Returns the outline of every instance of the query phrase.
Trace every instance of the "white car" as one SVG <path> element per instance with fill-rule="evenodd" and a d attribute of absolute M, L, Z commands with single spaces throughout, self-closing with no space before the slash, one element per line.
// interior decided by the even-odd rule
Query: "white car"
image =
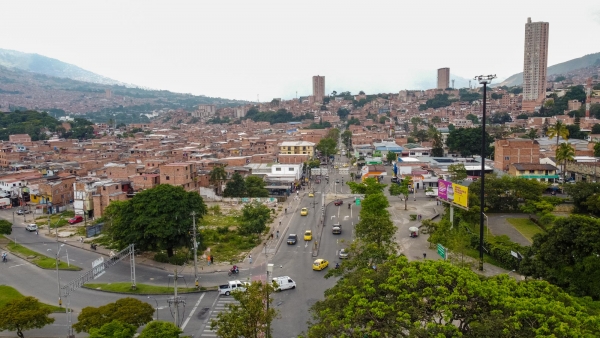
<path fill-rule="evenodd" d="M 273 278 L 273 280 L 274 286 L 276 291 L 280 291 L 288 289 L 295 289 L 296 285 L 295 281 L 294 281 L 288 276 L 283 276 L 281 277 L 277 277 Z"/>
<path fill-rule="evenodd" d="M 30 224 L 26 226 L 26 230 L 31 232 L 39 230 L 38 229 L 38 228 L 37 224 Z"/>

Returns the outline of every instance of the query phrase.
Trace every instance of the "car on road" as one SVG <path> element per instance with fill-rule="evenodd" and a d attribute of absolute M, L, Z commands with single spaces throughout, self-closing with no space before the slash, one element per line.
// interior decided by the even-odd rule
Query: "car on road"
<path fill-rule="evenodd" d="M 341 183 L 340 182 L 339 178 L 338 180 L 337 178 L 335 182 L 337 183 L 335 184 L 337 184 Z"/>
<path fill-rule="evenodd" d="M 229 281 L 228 284 L 220 285 L 219 288 L 219 295 L 224 295 L 229 296 L 232 292 L 237 291 L 245 291 L 248 283 L 243 283 L 238 280 L 234 280 L 236 281 Z"/>
<path fill-rule="evenodd" d="M 324 269 L 328 266 L 329 262 L 327 260 L 321 259 L 316 259 L 313 263 L 313 270 L 318 271 L 320 271 Z"/>
<path fill-rule="evenodd" d="M 332 233 L 335 234 L 341 234 L 342 232 L 341 224 L 337 223 L 338 224 L 334 224 L 332 228 Z"/>
<path fill-rule="evenodd" d="M 30 232 L 37 231 L 38 229 L 38 228 L 37 224 L 28 224 L 25 229 Z"/>
<path fill-rule="evenodd" d="M 302 207 L 300 214 L 301 216 L 305 216 L 308 215 L 308 208 L 304 207 L 303 209 Z"/>
<path fill-rule="evenodd" d="M 306 230 L 304 234 L 304 240 L 307 241 L 311 241 L 312 239 L 312 231 L 310 230 Z"/>
<path fill-rule="evenodd" d="M 344 162 L 343 167 L 348 167 L 348 165 L 349 164 L 345 163 Z"/>
<path fill-rule="evenodd" d="M 275 288 L 275 291 L 280 291 L 288 289 L 295 289 L 296 287 L 296 283 L 288 276 L 283 276 L 281 277 L 276 277 L 272 279 L 273 283 L 277 285 Z"/>
<path fill-rule="evenodd" d="M 347 250 L 343 248 L 341 249 L 340 250 L 338 256 L 340 259 L 344 259 L 348 258 L 348 251 L 345 251 Z"/>
<path fill-rule="evenodd" d="M 69 225 L 70 224 L 74 224 L 78 223 L 83 222 L 84 219 L 83 218 L 81 215 L 76 215 L 76 216 L 68 220 Z"/>
<path fill-rule="evenodd" d="M 18 210 L 17 211 L 17 215 L 19 215 L 30 214 L 31 212 L 30 210 L 20 209 Z"/>
<path fill-rule="evenodd" d="M 287 244 L 292 245 L 296 244 L 297 242 L 297 238 L 298 238 L 296 234 L 291 234 L 289 236 L 288 235 Z"/>
<path fill-rule="evenodd" d="M 308 197 L 314 197 L 314 192 L 309 192 Z"/>
<path fill-rule="evenodd" d="M 334 169 L 338 169 L 340 168 L 336 165 L 335 164 Z"/>
<path fill-rule="evenodd" d="M 341 206 L 343 203 L 344 202 L 340 199 L 336 200 L 334 202 L 335 207 L 336 206 Z"/>
<path fill-rule="evenodd" d="M 397 183 L 401 181 L 400 180 L 397 176 L 393 176 L 391 179 L 392 184 L 393 183 Z"/>

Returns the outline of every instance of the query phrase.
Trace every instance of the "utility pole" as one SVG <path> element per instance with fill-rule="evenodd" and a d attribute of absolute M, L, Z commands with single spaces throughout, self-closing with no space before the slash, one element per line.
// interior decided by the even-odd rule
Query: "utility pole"
<path fill-rule="evenodd" d="M 178 274 L 177 270 L 175 267 L 174 284 L 174 297 L 175 307 L 174 318 L 175 324 L 178 328 L 179 326 L 179 316 L 178 312 L 179 306 L 177 291 L 178 285 L 177 287 Z"/>
<path fill-rule="evenodd" d="M 198 288 L 199 286 L 198 276 L 197 265 L 197 239 L 196 230 L 197 232 L 195 219 L 196 213 L 194 210 L 191 214 L 193 218 L 193 229 L 192 227 L 193 241 L 194 261 L 194 267 L 195 287 Z"/>

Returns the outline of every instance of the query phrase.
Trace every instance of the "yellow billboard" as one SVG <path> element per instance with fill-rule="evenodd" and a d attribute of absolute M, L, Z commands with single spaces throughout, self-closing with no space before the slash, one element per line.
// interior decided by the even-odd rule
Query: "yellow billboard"
<path fill-rule="evenodd" d="M 453 195 L 454 195 L 453 200 L 453 202 L 466 208 L 468 208 L 468 187 L 464 186 L 454 183 L 452 183 Z"/>

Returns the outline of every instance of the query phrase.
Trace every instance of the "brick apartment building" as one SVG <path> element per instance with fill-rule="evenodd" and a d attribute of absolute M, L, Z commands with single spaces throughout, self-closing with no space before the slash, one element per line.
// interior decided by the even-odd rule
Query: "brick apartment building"
<path fill-rule="evenodd" d="M 497 140 L 495 143 L 495 150 L 494 165 L 496 169 L 507 171 L 511 164 L 520 163 L 529 163 L 540 164 L 540 146 L 537 141 L 528 139 L 506 139 L 504 140 Z"/>
<path fill-rule="evenodd" d="M 176 163 L 167 164 L 160 166 L 160 183 L 183 187 L 187 191 L 197 191 L 197 176 L 196 165 L 193 163 L 184 162 L 180 162 Z"/>

